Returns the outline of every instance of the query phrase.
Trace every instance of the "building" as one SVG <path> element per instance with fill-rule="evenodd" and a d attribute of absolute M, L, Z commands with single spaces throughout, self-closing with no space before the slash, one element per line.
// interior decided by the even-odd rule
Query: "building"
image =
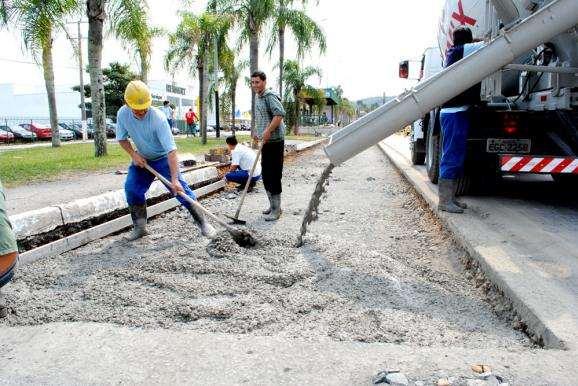
<path fill-rule="evenodd" d="M 0 84 L 0 117 L 7 118 L 23 118 L 30 119 L 47 120 L 49 116 L 48 101 L 44 86 L 23 86 L 12 84 Z M 69 120 L 80 119 L 80 93 L 73 91 L 69 86 L 55 86 L 57 107 L 59 119 Z"/>
<path fill-rule="evenodd" d="M 151 91 L 154 106 L 161 106 L 166 99 L 173 105 L 175 106 L 175 115 L 176 119 L 183 119 L 185 113 L 192 107 L 198 114 L 197 98 L 194 88 L 190 85 L 186 85 L 173 82 L 169 82 L 164 80 L 150 80 L 148 84 Z"/>
<path fill-rule="evenodd" d="M 301 98 L 300 98 L 304 105 L 301 117 L 303 126 L 312 124 L 316 125 L 321 124 L 337 124 L 338 119 L 336 110 L 336 106 L 342 101 L 335 88 L 326 88 L 320 90 L 324 93 L 325 99 L 325 105 L 320 114 L 316 114 L 315 107 L 315 98 L 302 92 Z"/>

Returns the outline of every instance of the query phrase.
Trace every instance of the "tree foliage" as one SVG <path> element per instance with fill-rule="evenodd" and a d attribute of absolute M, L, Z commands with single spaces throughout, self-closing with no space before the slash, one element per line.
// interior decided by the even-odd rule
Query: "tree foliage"
<path fill-rule="evenodd" d="M 106 102 L 106 117 L 115 119 L 118 110 L 124 105 L 124 91 L 129 82 L 139 77 L 131 70 L 129 64 L 123 64 L 116 62 L 112 62 L 107 68 L 103 69 L 104 81 L 104 87 Z M 90 98 L 91 96 L 90 84 L 84 86 L 85 97 Z M 87 103 L 87 112 L 88 116 L 91 116 L 90 103 Z M 80 91 L 80 86 L 73 86 L 73 91 Z"/>

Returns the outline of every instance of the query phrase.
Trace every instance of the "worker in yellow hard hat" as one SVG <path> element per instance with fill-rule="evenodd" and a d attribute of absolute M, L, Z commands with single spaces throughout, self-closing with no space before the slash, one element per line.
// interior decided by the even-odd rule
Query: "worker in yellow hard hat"
<path fill-rule="evenodd" d="M 182 191 L 195 200 L 196 196 L 181 176 L 178 165 L 176 145 L 170 128 L 163 112 L 156 108 L 151 106 L 152 100 L 150 91 L 147 85 L 141 81 L 135 79 L 127 85 L 124 96 L 126 105 L 120 108 L 117 114 L 116 138 L 121 146 L 130 156 L 132 160 L 125 184 L 125 193 L 133 223 L 133 230 L 128 239 L 135 240 L 147 234 L 146 227 L 147 219 L 146 200 L 145 195 L 153 181 L 155 177 L 143 167 L 147 164 L 158 172 L 171 182 L 171 190 L 174 195 Z M 193 207 L 186 201 L 177 195 L 177 199 L 187 208 L 204 236 L 212 238 L 217 234 L 214 229 L 206 220 L 203 213 Z"/>

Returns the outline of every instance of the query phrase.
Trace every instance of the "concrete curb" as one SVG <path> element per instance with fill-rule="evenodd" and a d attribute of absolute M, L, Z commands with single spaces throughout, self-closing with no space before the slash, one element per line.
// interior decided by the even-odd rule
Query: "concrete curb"
<path fill-rule="evenodd" d="M 11 216 L 10 220 L 17 238 L 22 239 L 51 231 L 59 227 L 77 223 L 119 210 L 127 207 L 124 189 L 114 191 L 73 201 L 65 204 L 52 206 Z M 192 185 L 218 178 L 218 172 L 216 167 L 206 167 L 183 174 L 185 181 Z M 156 198 L 166 193 L 166 189 L 160 181 L 155 181 L 147 194 L 147 199 Z"/>
<path fill-rule="evenodd" d="M 309 141 L 297 144 L 287 145 L 285 147 L 285 154 L 288 155 L 298 153 L 315 147 L 327 141 L 327 138 L 317 140 L 313 141 Z"/>
<path fill-rule="evenodd" d="M 520 278 L 514 276 L 511 267 L 514 261 L 524 261 L 523 256 L 518 256 L 515 251 L 495 248 L 484 248 L 477 244 L 470 233 L 471 229 L 467 226 L 468 218 L 461 218 L 437 211 L 438 198 L 437 193 L 437 186 L 432 185 L 419 171 L 409 165 L 405 157 L 395 149 L 384 142 L 380 142 L 378 146 L 381 150 L 422 197 L 431 208 L 432 212 L 453 235 L 457 243 L 462 246 L 473 259 L 477 261 L 488 279 L 501 290 L 512 303 L 514 308 L 522 318 L 530 331 L 543 341 L 545 348 L 564 349 L 569 349 L 569 343 L 574 341 L 572 334 L 563 323 L 553 318 L 548 308 L 556 299 L 556 294 L 545 294 L 542 299 L 537 300 L 534 295 L 520 286 Z M 527 274 L 522 280 L 526 282 L 531 281 L 538 285 L 543 282 L 543 278 Z M 471 224 L 479 232 L 486 231 L 479 226 Z"/>
<path fill-rule="evenodd" d="M 55 256 L 79 247 L 95 240 L 102 238 L 119 231 L 132 225 L 132 221 L 130 215 L 126 215 L 113 220 L 88 229 L 20 254 L 19 259 L 19 264 L 28 264 L 42 258 Z M 180 205 L 176 198 L 172 198 L 147 208 L 147 213 L 149 218 L 170 210 Z M 224 179 L 214 183 L 195 190 L 194 191 L 198 198 L 202 197 L 221 189 L 225 187 Z"/>
<path fill-rule="evenodd" d="M 63 226 L 80 223 L 127 207 L 124 190 L 120 189 L 94 196 L 77 200 L 59 205 L 55 205 L 10 216 L 10 220 L 18 240 L 46 233 Z M 214 165 L 183 173 L 185 181 L 191 185 L 200 183 L 218 178 L 218 170 Z M 325 138 L 313 141 L 308 141 L 292 145 L 286 145 L 285 155 L 295 154 L 315 147 L 323 143 L 328 139 Z M 147 199 L 155 198 L 167 193 L 166 189 L 159 181 L 155 181 L 147 193 Z"/>

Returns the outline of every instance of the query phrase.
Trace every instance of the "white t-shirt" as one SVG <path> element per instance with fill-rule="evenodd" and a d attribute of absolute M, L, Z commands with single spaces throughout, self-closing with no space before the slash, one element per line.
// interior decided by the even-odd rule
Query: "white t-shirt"
<path fill-rule="evenodd" d="M 232 153 L 232 165 L 238 165 L 240 169 L 250 172 L 251 169 L 256 158 L 256 154 L 253 150 L 248 147 L 238 143 Z M 261 164 L 257 163 L 253 176 L 261 176 Z"/>

